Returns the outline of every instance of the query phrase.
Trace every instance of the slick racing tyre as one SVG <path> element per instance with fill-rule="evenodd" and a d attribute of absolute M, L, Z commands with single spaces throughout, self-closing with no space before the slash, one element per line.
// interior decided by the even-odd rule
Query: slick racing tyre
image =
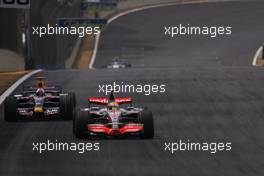
<path fill-rule="evenodd" d="M 76 96 L 74 92 L 69 92 L 68 95 L 70 98 L 71 103 L 73 108 L 75 108 L 76 104 Z"/>
<path fill-rule="evenodd" d="M 61 95 L 60 98 L 60 111 L 62 119 L 67 120 L 71 120 L 73 116 L 73 112 L 74 108 L 72 100 L 70 96 Z"/>
<path fill-rule="evenodd" d="M 146 109 L 144 109 L 139 115 L 140 121 L 143 125 L 143 130 L 142 137 L 148 139 L 153 138 L 154 136 L 154 126 L 152 112 L 150 110 Z"/>
<path fill-rule="evenodd" d="M 91 124 L 90 115 L 90 113 L 86 111 L 82 111 L 78 109 L 76 109 L 73 121 L 73 132 L 76 138 L 81 139 L 85 138 L 89 138 L 89 132 L 86 125 Z"/>
<path fill-rule="evenodd" d="M 18 118 L 17 112 L 18 102 L 17 98 L 13 96 L 8 96 L 5 101 L 4 104 L 4 117 L 5 121 L 12 122 L 16 121 Z"/>

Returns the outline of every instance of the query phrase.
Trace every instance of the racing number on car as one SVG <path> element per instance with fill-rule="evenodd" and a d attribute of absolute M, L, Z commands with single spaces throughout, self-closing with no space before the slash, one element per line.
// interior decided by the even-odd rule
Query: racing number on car
<path fill-rule="evenodd" d="M 2 0 L 2 3 L 8 5 L 28 5 L 30 0 Z"/>

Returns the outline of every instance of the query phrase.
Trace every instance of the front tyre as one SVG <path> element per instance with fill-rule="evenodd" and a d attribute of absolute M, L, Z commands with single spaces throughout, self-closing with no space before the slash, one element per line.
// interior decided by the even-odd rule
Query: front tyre
<path fill-rule="evenodd" d="M 71 120 L 73 116 L 74 107 L 72 101 L 71 97 L 69 96 L 62 95 L 61 97 L 60 95 L 60 111 L 62 119 L 67 120 Z"/>
<path fill-rule="evenodd" d="M 144 130 L 143 128 L 142 138 L 148 139 L 152 139 L 154 136 L 154 126 L 152 112 L 149 110 L 148 109 L 144 109 L 144 110 L 140 112 L 140 117 L 139 115 L 140 121 L 143 125 Z"/>
<path fill-rule="evenodd" d="M 90 113 L 91 112 L 78 110 L 76 109 L 73 121 L 73 132 L 76 138 L 81 139 L 85 138 L 89 138 L 89 132 L 87 126 L 88 125 L 90 124 Z"/>
<path fill-rule="evenodd" d="M 69 92 L 68 95 L 70 98 L 71 104 L 74 109 L 76 106 L 76 96 L 74 92 Z"/>
<path fill-rule="evenodd" d="M 12 122 L 17 121 L 18 117 L 17 113 L 18 101 L 16 97 L 12 96 L 8 96 L 5 100 L 4 105 L 4 117 L 5 121 L 10 122 Z"/>

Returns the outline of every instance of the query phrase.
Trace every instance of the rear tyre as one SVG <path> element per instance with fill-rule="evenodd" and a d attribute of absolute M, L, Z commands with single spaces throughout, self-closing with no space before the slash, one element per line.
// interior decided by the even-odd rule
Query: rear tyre
<path fill-rule="evenodd" d="M 62 95 L 64 96 L 60 96 L 60 110 L 61 116 L 63 120 L 71 120 L 73 116 L 74 108 L 73 104 L 71 100 L 71 97 L 70 96 L 66 96 Z"/>
<path fill-rule="evenodd" d="M 4 117 L 5 121 L 9 122 L 13 122 L 18 120 L 18 116 L 17 112 L 18 102 L 17 98 L 13 96 L 9 96 L 5 99 L 4 106 Z"/>
<path fill-rule="evenodd" d="M 90 124 L 90 113 L 86 111 L 83 111 L 76 109 L 75 114 L 73 121 L 73 132 L 76 138 L 80 139 L 89 138 L 89 132 L 87 128 L 87 125 Z"/>
<path fill-rule="evenodd" d="M 142 138 L 149 139 L 150 139 L 154 137 L 154 126 L 152 112 L 150 110 L 146 109 L 144 109 L 140 114 L 139 119 L 140 117 L 140 121 L 143 125 L 143 129 Z"/>

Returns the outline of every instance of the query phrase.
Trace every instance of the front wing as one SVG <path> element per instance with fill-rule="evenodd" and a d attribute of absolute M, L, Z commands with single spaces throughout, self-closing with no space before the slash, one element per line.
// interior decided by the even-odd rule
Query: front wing
<path fill-rule="evenodd" d="M 143 128 L 144 129 L 142 124 L 128 124 L 122 127 L 117 129 L 116 128 L 112 128 L 105 126 L 107 125 L 99 124 L 91 124 L 87 125 L 87 132 L 96 134 L 101 133 L 111 136 L 120 136 L 128 134 L 140 134 L 138 133 L 143 132 Z"/>

